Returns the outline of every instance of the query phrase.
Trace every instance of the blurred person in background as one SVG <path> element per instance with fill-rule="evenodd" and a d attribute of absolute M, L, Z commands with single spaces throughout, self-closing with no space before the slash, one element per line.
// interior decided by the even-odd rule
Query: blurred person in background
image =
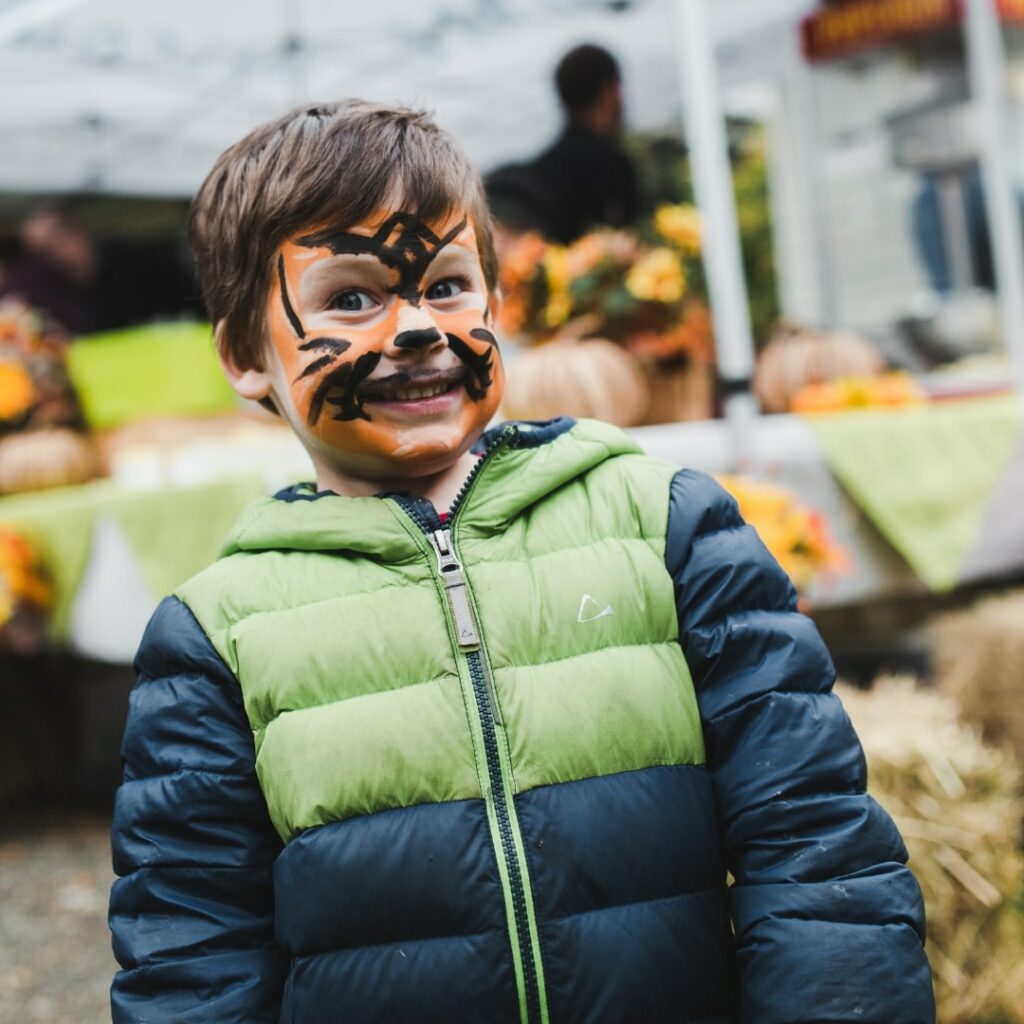
<path fill-rule="evenodd" d="M 0 274 L 0 296 L 11 295 L 48 314 L 72 335 L 118 328 L 199 313 L 198 289 L 173 244 L 167 238 L 97 238 L 78 218 L 69 206 L 57 203 L 41 203 L 23 221 Z"/>
<path fill-rule="evenodd" d="M 48 313 L 70 332 L 77 333 L 95 329 L 96 319 L 94 288 L 97 280 L 99 261 L 95 241 L 79 222 L 59 206 L 47 204 L 37 208 L 22 222 L 18 235 L 18 249 L 11 256 L 0 284 L 0 293 L 18 297 L 32 307 Z"/>
<path fill-rule="evenodd" d="M 560 61 L 555 72 L 555 82 L 566 124 L 557 141 L 532 161 L 523 165 L 506 165 L 487 177 L 488 195 L 498 220 L 514 230 L 536 230 L 555 242 L 569 243 L 597 225 L 623 227 L 634 221 L 638 211 L 636 175 L 630 159 L 618 140 L 623 128 L 624 108 L 620 67 L 612 54 L 598 45 L 584 44 L 569 51 Z"/>

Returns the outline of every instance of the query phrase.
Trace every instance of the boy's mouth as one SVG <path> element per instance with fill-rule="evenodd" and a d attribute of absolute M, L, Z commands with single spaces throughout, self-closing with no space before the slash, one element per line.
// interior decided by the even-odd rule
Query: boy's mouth
<path fill-rule="evenodd" d="M 357 390 L 357 396 L 366 403 L 424 402 L 455 391 L 462 387 L 466 371 L 464 367 L 456 367 L 449 370 L 440 371 L 427 369 L 402 371 L 384 378 L 367 380 Z"/>

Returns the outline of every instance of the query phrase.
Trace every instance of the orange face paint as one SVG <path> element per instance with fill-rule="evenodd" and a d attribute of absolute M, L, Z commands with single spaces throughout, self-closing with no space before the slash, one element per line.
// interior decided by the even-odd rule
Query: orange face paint
<path fill-rule="evenodd" d="M 473 442 L 496 411 L 504 381 L 501 359 L 490 326 L 488 296 L 474 230 L 464 212 L 458 211 L 441 221 L 427 225 L 411 214 L 396 212 L 339 230 L 328 224 L 292 237 L 279 248 L 267 312 L 268 333 L 283 374 L 276 390 L 286 389 L 293 424 L 319 448 L 409 464 L 463 453 Z"/>

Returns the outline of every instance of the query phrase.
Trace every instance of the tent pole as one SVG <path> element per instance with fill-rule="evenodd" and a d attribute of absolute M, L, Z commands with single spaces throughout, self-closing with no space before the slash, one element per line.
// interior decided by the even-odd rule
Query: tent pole
<path fill-rule="evenodd" d="M 708 20 L 706 0 L 672 0 L 686 135 L 696 196 L 703 223 L 703 259 L 708 282 L 714 323 L 717 365 L 724 392 L 724 410 L 732 435 L 734 463 L 742 460 L 749 451 L 749 433 L 758 408 L 750 389 L 754 367 L 754 350 L 746 285 L 743 269 L 728 144 L 718 85 L 714 41 Z"/>
<path fill-rule="evenodd" d="M 977 112 L 986 210 L 1001 314 L 1003 345 L 1010 359 L 1017 388 L 1024 392 L 1024 237 L 1022 233 L 1020 212 L 1006 139 L 1009 134 L 1009 123 L 1006 113 L 1006 73 L 1002 34 L 995 0 L 966 0 L 965 37 L 969 77 Z"/>

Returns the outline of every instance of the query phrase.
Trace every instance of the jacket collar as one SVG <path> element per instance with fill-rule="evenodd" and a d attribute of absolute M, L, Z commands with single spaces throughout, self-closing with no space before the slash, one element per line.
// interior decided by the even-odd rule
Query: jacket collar
<path fill-rule="evenodd" d="M 487 450 L 500 438 L 503 442 L 488 456 L 458 514 L 459 531 L 479 536 L 501 530 L 525 509 L 609 458 L 641 450 L 619 429 L 593 420 L 576 421 L 563 417 L 545 422 L 520 421 L 495 427 L 480 439 Z M 348 551 L 392 562 L 420 557 L 420 551 L 409 532 L 398 502 L 385 495 L 357 498 L 340 496 L 330 491 L 317 492 L 312 484 L 301 484 L 250 505 L 234 528 L 222 554 L 259 550 Z"/>

